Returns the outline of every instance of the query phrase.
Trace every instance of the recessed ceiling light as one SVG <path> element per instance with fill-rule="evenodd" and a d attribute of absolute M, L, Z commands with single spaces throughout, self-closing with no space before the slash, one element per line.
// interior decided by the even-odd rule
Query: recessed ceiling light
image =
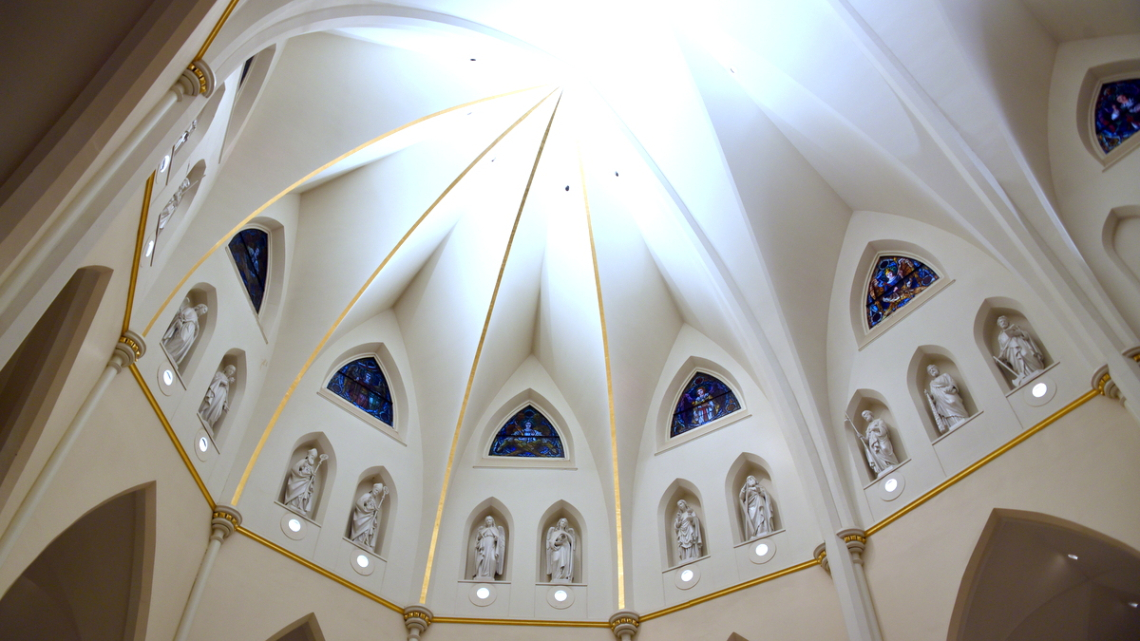
<path fill-rule="evenodd" d="M 370 562 L 368 556 L 361 554 L 356 557 L 356 561 L 358 565 L 362 568 L 367 568 Z"/>
<path fill-rule="evenodd" d="M 290 530 L 295 533 L 300 531 L 302 526 L 300 521 L 296 518 L 292 518 L 288 521 L 287 525 Z"/>
<path fill-rule="evenodd" d="M 174 379 L 174 375 L 171 370 L 167 369 L 162 372 L 162 379 L 165 385 L 171 385 Z"/>
<path fill-rule="evenodd" d="M 208 442 L 207 437 L 203 436 L 199 438 L 197 446 L 200 452 L 206 452 L 208 448 Z"/>
<path fill-rule="evenodd" d="M 688 582 L 692 580 L 694 576 L 693 570 L 687 569 L 682 571 L 680 577 L 683 582 Z"/>
<path fill-rule="evenodd" d="M 558 589 L 554 594 L 554 599 L 559 602 L 565 601 L 568 597 L 568 593 L 562 589 Z"/>
<path fill-rule="evenodd" d="M 145 250 L 144 255 L 149 258 L 152 254 L 154 249 L 155 243 L 154 239 L 148 240 Z"/>
<path fill-rule="evenodd" d="M 769 550 L 769 546 L 764 543 L 760 543 L 755 547 L 755 551 L 756 555 L 762 557 L 766 555 Z"/>
<path fill-rule="evenodd" d="M 1077 560 L 1079 559 L 1078 555 L 1072 554 L 1067 554 L 1068 559 Z"/>
<path fill-rule="evenodd" d="M 477 598 L 481 599 L 485 599 L 489 598 L 490 594 L 490 590 L 486 587 L 481 587 L 476 590 L 476 594 Z"/>
<path fill-rule="evenodd" d="M 894 478 L 890 478 L 884 483 L 884 487 L 885 491 L 889 493 L 893 493 L 898 487 L 898 481 Z"/>
<path fill-rule="evenodd" d="M 162 158 L 158 167 L 158 173 L 162 173 L 166 171 L 170 164 L 171 156 L 168 154 Z"/>
<path fill-rule="evenodd" d="M 1046 383 L 1042 382 L 1039 382 L 1033 386 L 1031 390 L 1032 395 L 1036 398 L 1040 398 L 1044 396 L 1048 391 L 1048 387 Z"/>

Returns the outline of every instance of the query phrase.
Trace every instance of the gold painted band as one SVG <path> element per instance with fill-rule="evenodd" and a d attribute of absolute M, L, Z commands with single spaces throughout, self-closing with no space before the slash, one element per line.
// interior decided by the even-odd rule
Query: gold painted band
<path fill-rule="evenodd" d="M 129 331 L 138 275 L 149 212 L 149 207 L 156 175 L 156 172 L 152 172 L 146 181 L 144 191 L 139 224 L 137 232 L 135 250 L 131 270 L 122 330 L 124 332 Z"/>

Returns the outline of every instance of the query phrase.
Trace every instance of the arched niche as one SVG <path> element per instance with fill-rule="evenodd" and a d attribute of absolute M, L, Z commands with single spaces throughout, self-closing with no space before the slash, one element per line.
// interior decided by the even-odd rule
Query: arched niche
<path fill-rule="evenodd" d="M 749 416 L 747 401 L 742 394 L 742 387 L 737 377 L 727 368 L 705 357 L 692 355 L 677 370 L 666 388 L 664 396 L 659 400 L 656 421 L 657 450 L 661 451 L 684 443 L 736 422 Z M 715 377 L 726 385 L 734 394 L 740 409 L 710 422 L 675 436 L 671 436 L 671 427 L 674 413 L 681 396 L 689 382 L 700 372 Z"/>
<path fill-rule="evenodd" d="M 171 146 L 167 184 L 173 183 L 174 172 L 179 169 L 195 157 L 195 152 L 202 141 L 208 134 L 227 92 L 227 87 L 223 84 L 217 87 L 213 94 L 199 113 L 177 137 Z"/>
<path fill-rule="evenodd" d="M 1079 92 L 1077 108 L 1075 112 L 1077 130 L 1081 140 L 1090 154 L 1108 169 L 1140 145 L 1140 141 L 1135 134 L 1118 146 L 1106 153 L 1098 140 L 1096 129 L 1096 114 L 1098 99 L 1104 85 L 1124 80 L 1140 78 L 1140 59 L 1116 61 L 1090 68 L 1083 79 Z"/>
<path fill-rule="evenodd" d="M 946 639 L 953 641 L 978 641 L 994 639 L 1029 641 L 1036 639 L 1140 639 L 1140 618 L 1129 604 L 1140 602 L 1140 589 L 1133 578 L 1140 575 L 1140 553 L 1121 542 L 1079 524 L 1040 513 L 996 508 L 991 514 L 963 574 Z"/>
<path fill-rule="evenodd" d="M 496 525 L 503 527 L 506 539 L 504 567 L 503 574 L 495 576 L 496 582 L 510 582 L 512 574 L 511 570 L 514 559 L 513 554 L 515 547 L 513 520 L 506 506 L 496 498 L 490 497 L 479 504 L 474 508 L 468 517 L 464 531 L 466 535 L 465 541 L 464 560 L 460 565 L 463 570 L 460 579 L 465 580 L 472 580 L 476 573 L 476 536 L 478 528 L 484 524 L 485 519 L 489 516 L 493 518 Z"/>
<path fill-rule="evenodd" d="M 357 502 L 360 497 L 371 490 L 374 484 L 381 482 L 388 491 L 382 502 L 379 510 L 376 539 L 372 548 L 365 548 L 383 558 L 387 558 L 394 532 L 394 522 L 398 501 L 398 494 L 390 473 L 384 466 L 373 466 L 361 473 L 352 496 L 352 503 L 349 508 L 345 533 L 345 537 L 351 541 L 353 522 Z"/>
<path fill-rule="evenodd" d="M 870 411 L 875 419 L 882 419 L 889 429 L 891 444 L 900 465 L 906 462 L 909 458 L 900 427 L 885 398 L 875 390 L 859 389 L 853 395 L 846 408 L 846 416 L 851 422 L 844 427 L 845 436 L 844 440 L 854 466 L 864 485 L 868 485 L 877 479 L 871 468 L 862 444 L 852 428 L 852 423 L 862 434 L 866 431 L 867 423 L 862 416 L 863 411 Z"/>
<path fill-rule="evenodd" d="M 185 388 L 185 382 L 191 379 L 214 332 L 218 313 L 218 300 L 216 288 L 208 283 L 201 282 L 194 285 L 168 317 L 170 321 L 159 340 L 159 344 Z M 167 346 L 174 321 L 184 306 L 196 307 L 203 303 L 207 308 L 205 315 L 198 318 L 198 334 L 183 359 L 179 363 L 169 352 Z"/>
<path fill-rule="evenodd" d="M 210 382 L 199 403 L 198 416 L 202 426 L 214 443 L 216 448 L 220 450 L 233 425 L 233 417 L 236 413 L 244 391 L 248 369 L 244 350 L 235 348 L 228 351 L 220 361 Z M 233 366 L 235 370 L 233 377 L 233 382 L 229 384 L 226 403 L 228 407 L 217 421 L 211 425 L 205 415 L 207 403 L 206 396 L 210 391 L 214 378 L 220 373 L 224 374 L 224 369 L 229 366 Z"/>
<path fill-rule="evenodd" d="M 934 411 L 927 397 L 927 390 L 932 379 L 927 369 L 932 365 L 938 368 L 939 375 L 948 374 L 953 378 L 967 414 L 966 421 L 979 413 L 969 389 L 969 383 L 964 377 L 949 351 L 939 346 L 925 345 L 917 348 L 908 366 L 908 385 L 912 398 L 921 417 L 928 436 L 933 441 L 962 425 L 948 426 L 944 433 L 938 429 Z"/>
<path fill-rule="evenodd" d="M 303 436 L 296 442 L 286 466 L 281 481 L 277 499 L 280 504 L 318 525 L 324 518 L 328 495 L 336 475 L 336 457 L 330 442 L 324 433 L 314 432 Z M 297 506 L 290 506 L 287 499 L 291 472 L 300 461 L 307 456 L 310 449 L 316 449 L 319 455 L 324 454 L 328 456 L 327 460 L 317 467 L 309 512 L 305 513 Z"/>
<path fill-rule="evenodd" d="M 575 530 L 576 540 L 573 549 L 573 572 L 571 583 L 576 584 L 583 584 L 587 583 L 586 572 L 586 548 L 587 534 L 584 520 L 580 512 L 569 503 L 563 500 L 559 500 L 550 506 L 544 513 L 540 519 L 537 535 L 537 583 L 551 583 L 551 576 L 547 572 L 547 536 L 549 529 L 557 524 L 560 519 L 565 518 L 569 526 Z"/>
<path fill-rule="evenodd" d="M 25 641 L 116 641 L 145 638 L 151 591 L 155 541 L 154 485 L 145 485 L 112 498 L 85 514 L 52 541 L 15 581 L 0 600 L 0 637 Z"/>
<path fill-rule="evenodd" d="M 489 467 L 557 468 L 564 469 L 573 468 L 575 464 L 573 438 L 564 414 L 545 396 L 532 388 L 528 388 L 517 393 L 500 406 L 483 428 L 478 459 L 478 466 Z M 564 454 L 563 458 L 490 456 L 491 448 L 496 437 L 505 423 L 531 405 L 551 422 L 561 441 Z"/>
<path fill-rule="evenodd" d="M 290 624 L 272 636 L 267 639 L 267 641 L 326 641 L 314 613 L 310 613 L 305 616 Z"/>
<path fill-rule="evenodd" d="M 405 381 L 389 349 L 384 343 L 375 342 L 358 345 L 340 353 L 320 381 L 317 393 L 351 415 L 402 443 L 406 443 L 405 436 L 409 428 L 407 416 L 409 406 L 408 395 Z M 329 383 L 342 367 L 362 358 L 374 358 L 378 363 L 385 378 L 392 401 L 392 425 L 387 424 L 361 409 L 351 402 L 329 389 Z"/>
<path fill-rule="evenodd" d="M 250 229 L 258 230 L 266 234 L 268 255 L 266 259 L 267 269 L 260 308 L 255 307 L 243 280 L 241 271 L 231 249 L 227 246 L 226 253 L 242 291 L 246 302 L 263 335 L 268 337 L 268 333 L 275 324 L 280 312 L 283 302 L 284 281 L 286 254 L 284 227 L 279 221 L 268 217 L 258 217 L 242 228 L 238 233 Z M 233 241 L 232 236 L 227 242 Z"/>
<path fill-rule="evenodd" d="M 1140 289 L 1140 228 L 1140 204 L 1114 208 L 1107 217 L 1103 230 L 1102 240 L 1106 252 L 1112 261 L 1121 272 L 1136 288 Z M 1132 138 L 1139 138 L 1139 134 Z"/>
<path fill-rule="evenodd" d="M 158 256 L 175 236 L 175 229 L 182 224 L 199 190 L 206 173 L 206 160 L 200 159 L 187 173 L 185 177 L 177 180 L 176 186 L 166 201 L 152 205 L 153 214 L 147 214 L 150 218 L 150 236 L 144 246 L 144 255 L 148 257 L 150 266 L 155 265 Z"/>
<path fill-rule="evenodd" d="M 26 465 L 61 394 L 68 375 L 78 356 L 111 279 L 112 269 L 93 266 L 77 270 L 23 340 L 0 371 L 0 505 L 5 504 Z"/>
<path fill-rule="evenodd" d="M 880 239 L 868 243 L 858 261 L 849 299 L 849 311 L 852 330 L 860 348 L 866 345 L 930 300 L 935 295 L 953 282 L 939 261 L 923 248 L 911 242 L 895 239 Z M 899 257 L 915 260 L 930 268 L 939 278 L 926 287 L 903 306 L 897 309 L 873 326 L 868 322 L 867 305 L 869 283 L 876 272 L 880 262 L 884 257 Z"/>
<path fill-rule="evenodd" d="M 1015 387 L 1014 383 L 1015 377 L 1006 366 L 999 363 L 997 359 L 1000 354 L 999 337 L 1001 331 L 997 323 L 999 318 L 1003 316 L 1011 323 L 1030 334 L 1043 357 L 1045 369 L 1049 368 L 1054 362 L 1040 334 L 1026 315 L 1017 301 L 1003 297 L 992 297 L 984 300 L 975 318 L 974 335 L 980 351 L 990 371 L 1003 390 L 1011 391 L 1022 386 L 1033 378 L 1027 378 Z"/>
<path fill-rule="evenodd" d="M 738 544 L 764 537 L 784 529 L 777 492 L 769 471 L 770 466 L 761 456 L 745 452 L 740 454 L 730 467 L 726 479 L 726 503 L 729 511 L 733 516 L 732 521 L 735 525 L 734 530 L 734 540 Z M 748 536 L 745 517 L 740 498 L 741 489 L 744 485 L 748 476 L 753 476 L 769 495 L 772 512 L 772 529 L 764 534 Z"/>
<path fill-rule="evenodd" d="M 699 491 L 693 483 L 681 478 L 674 480 L 663 494 L 658 508 L 659 522 L 662 526 L 661 533 L 663 569 L 667 569 L 690 563 L 710 555 L 710 550 L 706 526 L 705 512 Z M 682 561 L 678 548 L 678 542 L 674 525 L 679 510 L 678 503 L 683 499 L 695 513 L 700 523 L 699 529 L 700 533 L 701 551 L 697 557 Z"/>
<path fill-rule="evenodd" d="M 225 162 L 245 127 L 264 86 L 277 59 L 278 44 L 272 44 L 250 58 L 248 70 L 242 64 L 227 83 L 231 81 L 238 85 L 233 105 L 231 109 L 220 157 L 221 162 Z"/>

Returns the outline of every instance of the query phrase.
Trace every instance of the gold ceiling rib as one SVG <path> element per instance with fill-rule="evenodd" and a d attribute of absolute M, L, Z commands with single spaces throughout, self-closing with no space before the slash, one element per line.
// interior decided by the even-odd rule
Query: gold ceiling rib
<path fill-rule="evenodd" d="M 562 97 L 561 92 L 553 109 L 536 154 L 508 240 L 492 294 L 472 365 L 458 416 L 456 427 L 451 444 L 431 538 L 419 603 L 426 604 L 436 546 L 456 449 L 474 379 L 505 270 L 516 233 L 552 124 Z"/>
<path fill-rule="evenodd" d="M 482 103 L 542 88 L 542 84 L 482 98 L 477 100 L 453 106 L 409 122 L 361 144 L 320 166 L 293 183 L 264 203 L 236 225 L 212 246 L 198 261 L 194 263 L 158 308 L 141 334 L 145 338 L 163 312 L 197 269 L 215 252 L 228 242 L 230 238 L 257 216 L 279 200 L 310 179 L 332 166 L 359 151 L 392 135 L 436 117 Z"/>
<path fill-rule="evenodd" d="M 600 278 L 594 233 L 580 145 L 577 145 L 577 155 L 586 221 L 589 238 L 594 279 L 596 290 L 605 366 L 613 475 L 614 501 L 615 509 L 618 604 L 618 610 L 625 609 L 623 537 L 619 466 L 616 436 L 616 425 L 611 364 L 602 288 Z"/>
<path fill-rule="evenodd" d="M 440 194 L 407 231 L 368 278 L 320 341 L 300 370 L 278 405 L 259 441 L 245 469 L 233 496 L 232 504 L 236 506 L 244 490 L 245 485 L 259 456 L 284 408 L 304 376 L 340 324 L 389 262 L 420 225 L 438 205 L 482 158 L 554 93 L 553 89 L 506 129 L 479 154 Z"/>
<path fill-rule="evenodd" d="M 238 4 L 239 0 L 230 0 L 228 5 L 196 54 L 195 60 L 203 59 L 207 51 Z"/>
<path fill-rule="evenodd" d="M 136 240 L 135 250 L 130 275 L 127 298 L 122 330 L 125 334 L 130 328 L 130 323 L 132 312 L 138 274 L 148 218 L 149 208 L 156 172 L 152 172 L 145 183 L 142 206 Z"/>

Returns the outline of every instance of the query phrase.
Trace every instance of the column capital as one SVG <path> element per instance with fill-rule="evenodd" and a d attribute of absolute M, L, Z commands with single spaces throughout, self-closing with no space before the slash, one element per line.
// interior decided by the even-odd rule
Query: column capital
<path fill-rule="evenodd" d="M 622 609 L 616 612 L 609 618 L 609 624 L 614 635 L 621 641 L 628 641 L 636 635 L 640 624 L 640 617 L 635 611 Z"/>
<path fill-rule="evenodd" d="M 145 341 L 137 334 L 130 330 L 125 330 L 118 340 L 114 348 L 112 356 L 109 364 L 119 370 L 136 362 L 146 353 Z"/>
<path fill-rule="evenodd" d="M 216 87 L 216 79 L 214 73 L 208 64 L 201 59 L 195 59 L 181 74 L 175 84 L 174 88 L 179 100 L 185 97 L 195 97 L 199 95 L 209 98 L 213 93 Z"/>
<path fill-rule="evenodd" d="M 211 524 L 212 528 L 212 536 L 220 536 L 220 540 L 224 540 L 240 526 L 242 519 L 240 512 L 234 507 L 227 505 L 217 505 L 213 511 Z"/>
<path fill-rule="evenodd" d="M 415 641 L 419 639 L 421 635 L 431 624 L 433 619 L 433 615 L 430 609 L 423 605 L 416 604 L 405 607 L 403 613 L 404 622 L 408 632 L 408 641 Z"/>
<path fill-rule="evenodd" d="M 866 548 L 867 536 L 864 530 L 857 528 L 848 528 L 838 531 L 836 534 L 845 544 L 850 553 L 854 563 L 862 563 L 862 554 Z"/>
<path fill-rule="evenodd" d="M 815 549 L 813 553 L 813 557 L 822 568 L 830 575 L 830 566 L 827 558 L 826 543 L 820 543 Z"/>

